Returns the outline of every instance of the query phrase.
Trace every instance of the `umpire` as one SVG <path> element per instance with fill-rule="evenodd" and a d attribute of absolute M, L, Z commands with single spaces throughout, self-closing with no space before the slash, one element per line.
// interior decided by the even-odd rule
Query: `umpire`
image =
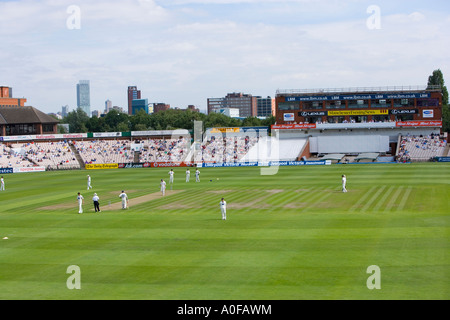
<path fill-rule="evenodd" d="M 99 198 L 96 193 L 94 193 L 93 200 L 93 201 L 95 212 L 101 212 L 101 211 L 99 207 Z"/>

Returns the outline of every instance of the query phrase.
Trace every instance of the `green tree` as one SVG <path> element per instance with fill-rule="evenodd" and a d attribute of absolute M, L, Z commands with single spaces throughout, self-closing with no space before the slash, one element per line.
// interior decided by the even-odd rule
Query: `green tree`
<path fill-rule="evenodd" d="M 267 126 L 271 127 L 270 126 L 275 124 L 276 122 L 276 120 L 275 116 L 271 115 L 272 116 L 268 117 L 267 118 L 262 120 L 262 123 L 261 121 L 262 126 Z"/>
<path fill-rule="evenodd" d="M 439 69 L 433 71 L 432 75 L 429 76 L 428 81 L 428 86 L 434 85 L 438 85 L 441 87 L 442 91 L 442 113 L 443 127 L 443 131 L 448 132 L 450 132 L 450 112 L 448 102 L 448 91 L 445 85 L 444 77 L 442 71 Z"/>
<path fill-rule="evenodd" d="M 130 115 L 131 131 L 147 131 L 150 126 L 151 116 L 148 114 L 143 110 L 140 110 L 135 114 L 131 116 Z"/>
<path fill-rule="evenodd" d="M 443 106 L 448 106 L 448 91 L 445 85 L 444 77 L 442 71 L 439 69 L 433 71 L 432 75 L 429 76 L 428 81 L 428 86 L 434 85 L 438 85 L 440 86 L 442 90 L 443 98 L 442 100 Z"/>
<path fill-rule="evenodd" d="M 223 114 L 219 113 L 211 112 L 204 120 L 204 124 L 205 128 L 218 127 L 234 127 L 241 126 L 242 122 L 238 119 L 234 119 L 227 116 Z"/>
<path fill-rule="evenodd" d="M 242 122 L 242 126 L 254 127 L 261 126 L 263 121 L 256 117 L 246 117 Z"/>
<path fill-rule="evenodd" d="M 125 123 L 127 128 L 128 128 L 129 119 L 129 115 L 125 113 L 112 109 L 114 110 L 111 110 L 106 114 L 104 118 L 105 124 L 109 126 L 111 132 L 119 132 L 119 124 L 123 123 Z M 120 128 L 120 129 L 124 129 L 124 125 L 122 124 Z M 124 131 L 129 131 L 129 129 L 128 129 Z"/>
<path fill-rule="evenodd" d="M 443 122 L 443 131 L 446 132 L 450 132 L 450 106 L 446 105 L 448 106 L 443 106 L 442 114 Z"/>
<path fill-rule="evenodd" d="M 88 132 L 87 126 L 86 125 L 89 120 L 89 116 L 82 110 L 80 108 L 68 113 L 68 114 L 62 121 L 62 123 L 66 123 L 69 124 L 69 132 L 72 133 L 84 133 Z"/>
<path fill-rule="evenodd" d="M 86 126 L 89 132 L 107 132 L 107 131 L 104 124 L 104 118 L 100 118 L 93 116 L 95 117 L 92 117 L 87 121 Z"/>

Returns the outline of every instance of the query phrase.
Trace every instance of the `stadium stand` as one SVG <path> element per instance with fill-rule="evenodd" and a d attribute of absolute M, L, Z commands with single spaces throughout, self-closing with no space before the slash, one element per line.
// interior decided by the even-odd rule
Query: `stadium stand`
<path fill-rule="evenodd" d="M 2 144 L 0 146 L 0 168 L 4 168 L 25 167 L 31 167 L 35 165 L 25 157 L 25 153 L 21 150 L 16 148 L 12 148 Z"/>
<path fill-rule="evenodd" d="M 200 149 L 196 151 L 194 158 L 196 159 L 200 159 L 205 162 L 214 162 L 218 163 L 223 162 L 240 162 L 242 159 L 258 141 L 258 137 L 241 136 L 221 137 L 212 136 L 204 139 L 203 143 L 201 144 Z"/>
<path fill-rule="evenodd" d="M 118 163 L 128 163 L 134 161 L 134 152 L 130 149 L 131 142 L 128 140 L 91 140 L 89 141 L 78 141 L 74 142 L 74 146 L 85 164 L 95 164 Z"/>
<path fill-rule="evenodd" d="M 19 149 L 24 155 L 33 165 L 46 167 L 46 168 L 51 170 L 60 169 L 79 169 L 80 166 L 74 154 L 66 141 L 57 141 L 55 142 L 32 142 L 10 145 L 14 149 Z"/>
<path fill-rule="evenodd" d="M 397 153 L 396 159 L 398 162 L 415 161 L 426 161 L 430 160 L 435 157 L 445 156 L 444 152 L 446 148 L 447 142 L 440 139 L 439 135 L 421 136 L 408 136 L 410 135 L 401 137 L 401 142 L 398 154 Z"/>
<path fill-rule="evenodd" d="M 188 140 L 182 137 L 178 139 L 146 139 L 141 141 L 143 147 L 139 157 L 140 162 L 158 162 L 171 161 L 178 162 L 185 161 L 189 153 L 189 149 L 190 145 Z"/>

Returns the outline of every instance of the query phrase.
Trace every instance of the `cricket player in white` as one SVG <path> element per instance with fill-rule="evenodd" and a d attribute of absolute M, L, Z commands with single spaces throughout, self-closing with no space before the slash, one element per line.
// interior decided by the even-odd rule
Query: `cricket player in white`
<path fill-rule="evenodd" d="M 165 195 L 166 183 L 162 178 L 160 184 L 162 194 L 163 196 Z"/>
<path fill-rule="evenodd" d="M 91 183 L 91 179 L 90 175 L 87 175 L 87 190 L 92 189 Z"/>
<path fill-rule="evenodd" d="M 83 207 L 82 209 L 83 201 L 84 197 L 79 193 L 81 192 L 78 192 L 77 199 L 79 207 L 79 214 L 83 213 Z"/>
<path fill-rule="evenodd" d="M 189 182 L 190 176 L 190 171 L 188 168 L 186 171 L 186 182 Z"/>
<path fill-rule="evenodd" d="M 3 176 L 2 176 L 0 180 L 1 181 L 0 190 L 1 191 L 5 191 L 5 182 Z"/>
<path fill-rule="evenodd" d="M 344 175 L 342 175 L 342 192 L 347 192 L 346 185 L 346 176 Z"/>
<path fill-rule="evenodd" d="M 200 173 L 200 172 L 197 168 L 195 173 L 196 177 L 196 182 L 200 182 L 200 177 L 199 179 Z"/>
<path fill-rule="evenodd" d="M 226 220 L 226 202 L 223 197 L 220 202 L 220 207 L 222 216 L 222 220 Z"/>
<path fill-rule="evenodd" d="M 172 168 L 169 172 L 169 185 L 171 185 L 171 190 L 172 188 L 172 187 L 174 180 L 174 172 Z"/>
<path fill-rule="evenodd" d="M 127 195 L 123 190 L 122 192 L 119 196 L 122 200 L 122 209 L 126 209 L 128 204 L 128 199 Z"/>

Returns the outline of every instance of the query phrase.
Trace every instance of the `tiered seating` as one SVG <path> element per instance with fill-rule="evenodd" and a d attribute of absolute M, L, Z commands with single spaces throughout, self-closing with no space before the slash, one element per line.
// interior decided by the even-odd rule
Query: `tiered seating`
<path fill-rule="evenodd" d="M 205 162 L 214 162 L 218 163 L 227 162 L 240 162 L 242 159 L 258 141 L 257 137 L 240 136 L 242 137 L 229 137 L 221 138 L 211 137 L 205 140 L 201 146 L 201 149 L 196 152 L 195 159 L 201 159 Z"/>
<path fill-rule="evenodd" d="M 419 161 L 427 161 L 432 158 L 437 157 L 444 156 L 444 152 L 446 145 L 446 140 L 440 140 L 439 136 L 429 136 L 425 137 L 421 136 L 410 136 L 402 137 L 399 152 L 397 155 L 397 160 L 402 162 L 409 159 Z"/>
<path fill-rule="evenodd" d="M 80 155 L 85 164 L 117 163 L 127 163 L 134 162 L 134 151 L 131 150 L 131 142 L 127 140 L 93 140 L 89 141 L 77 141 L 73 144 Z"/>
<path fill-rule="evenodd" d="M 81 168 L 75 156 L 75 155 L 66 141 L 58 141 L 56 142 L 45 142 L 25 143 L 12 145 L 13 148 L 20 148 L 25 151 L 26 158 L 31 162 L 39 166 L 43 166 L 49 169 L 70 169 Z"/>
<path fill-rule="evenodd" d="M 147 139 L 142 141 L 143 147 L 140 156 L 140 162 L 164 162 L 169 161 L 178 162 L 185 161 L 188 154 L 190 146 L 188 141 L 184 138 L 177 139 Z"/>
<path fill-rule="evenodd" d="M 7 145 L 0 144 L 0 168 L 4 168 L 25 167 L 31 167 L 35 165 L 27 159 L 24 154 L 18 153 L 13 151 L 12 148 L 5 146 Z"/>

